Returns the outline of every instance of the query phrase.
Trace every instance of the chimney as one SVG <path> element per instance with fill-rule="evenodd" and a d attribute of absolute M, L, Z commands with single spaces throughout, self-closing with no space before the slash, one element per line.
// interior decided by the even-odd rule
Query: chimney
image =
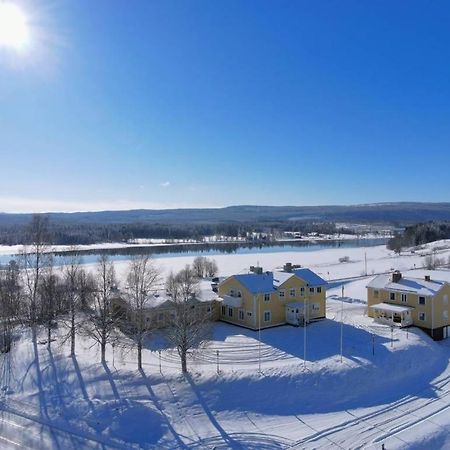
<path fill-rule="evenodd" d="M 259 266 L 250 266 L 250 272 L 257 274 L 262 274 L 263 272 L 263 268 Z"/>
<path fill-rule="evenodd" d="M 393 272 L 392 277 L 392 282 L 396 283 L 400 281 L 402 277 L 402 275 L 400 271 L 397 270 Z"/>
<path fill-rule="evenodd" d="M 293 263 L 288 262 L 286 263 L 285 264 L 283 268 L 284 271 L 289 273 L 292 272 L 293 267 L 292 264 Z"/>
<path fill-rule="evenodd" d="M 425 275 L 425 281 L 430 282 L 431 280 L 431 279 L 430 275 Z"/>

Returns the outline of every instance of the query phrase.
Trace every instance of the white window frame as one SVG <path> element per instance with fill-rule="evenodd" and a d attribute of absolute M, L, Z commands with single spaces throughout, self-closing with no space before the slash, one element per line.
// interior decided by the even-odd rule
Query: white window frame
<path fill-rule="evenodd" d="M 318 292 L 316 293 L 321 293 L 322 291 L 322 287 L 318 286 L 320 287 L 317 287 L 316 291 Z"/>
<path fill-rule="evenodd" d="M 396 293 L 394 292 L 390 292 L 389 296 L 389 300 L 391 301 L 395 301 L 396 299 Z"/>
<path fill-rule="evenodd" d="M 378 298 L 379 296 L 379 290 L 375 289 L 373 292 L 375 298 Z"/>
<path fill-rule="evenodd" d="M 244 321 L 245 319 L 244 310 L 240 309 L 238 312 L 238 316 L 239 320 Z"/>
<path fill-rule="evenodd" d="M 233 316 L 233 308 L 229 306 L 228 309 L 228 317 L 232 318 Z"/>
<path fill-rule="evenodd" d="M 270 300 L 270 293 L 265 293 L 264 296 L 264 302 L 269 302 Z"/>
<path fill-rule="evenodd" d="M 448 320 L 448 315 L 449 317 L 448 313 L 448 310 L 443 310 L 443 320 L 449 321 Z"/>
<path fill-rule="evenodd" d="M 401 296 L 401 302 L 403 303 L 407 303 L 407 294 L 402 293 Z"/>
<path fill-rule="evenodd" d="M 426 313 L 424 312 L 418 312 L 418 320 L 422 321 L 426 321 Z"/>
<path fill-rule="evenodd" d="M 443 297 L 443 303 L 444 305 L 448 305 L 449 303 L 449 299 L 447 294 L 446 293 Z"/>
<path fill-rule="evenodd" d="M 292 298 L 296 296 L 296 289 L 294 288 L 290 288 L 289 292 L 289 296 Z"/>
<path fill-rule="evenodd" d="M 266 310 L 265 312 L 264 310 L 263 317 L 263 321 L 267 323 L 271 322 L 271 312 L 270 310 Z M 268 320 L 266 320 L 266 316 L 268 313 Z"/>
<path fill-rule="evenodd" d="M 318 303 L 312 303 L 312 306 L 311 307 L 313 311 L 319 311 L 320 309 L 320 304 Z"/>
<path fill-rule="evenodd" d="M 284 300 L 285 296 L 285 291 L 286 290 L 282 289 L 280 290 L 279 291 L 279 296 L 280 300 L 282 297 Z"/>
<path fill-rule="evenodd" d="M 252 312 L 250 311 L 246 311 L 247 316 L 250 317 L 252 316 Z"/>
<path fill-rule="evenodd" d="M 312 294 L 314 294 L 315 288 L 313 287 L 309 287 L 309 292 Z"/>
<path fill-rule="evenodd" d="M 426 297 L 424 296 L 419 296 L 418 299 L 418 304 L 421 305 L 426 305 Z M 423 303 L 421 303 L 421 299 L 423 299 Z"/>
<path fill-rule="evenodd" d="M 302 298 L 305 294 L 305 287 L 301 287 L 300 290 L 300 295 Z"/>

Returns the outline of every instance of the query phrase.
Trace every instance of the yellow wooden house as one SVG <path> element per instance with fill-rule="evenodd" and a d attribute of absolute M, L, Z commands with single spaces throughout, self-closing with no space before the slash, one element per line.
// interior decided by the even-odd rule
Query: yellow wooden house
<path fill-rule="evenodd" d="M 296 268 L 287 263 L 283 271 L 265 272 L 257 266 L 249 273 L 232 275 L 220 283 L 218 287 L 220 306 L 219 316 L 220 320 L 253 329 L 266 328 L 285 324 L 302 325 L 312 321 L 324 318 L 326 309 L 326 281 L 309 269 L 305 268 Z"/>
<path fill-rule="evenodd" d="M 444 280 L 439 280 L 439 274 L 430 270 L 427 275 L 421 278 L 409 276 L 404 276 L 400 271 L 395 271 L 391 274 L 385 274 L 377 276 L 367 285 L 368 305 L 368 315 L 379 322 L 398 327 L 416 326 L 422 329 L 434 339 L 438 340 L 450 337 L 449 305 L 450 291 L 450 284 Z"/>

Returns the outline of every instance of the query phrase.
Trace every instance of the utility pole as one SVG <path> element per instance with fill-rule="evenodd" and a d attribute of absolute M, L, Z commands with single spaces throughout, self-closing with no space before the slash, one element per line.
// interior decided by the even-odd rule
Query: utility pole
<path fill-rule="evenodd" d="M 431 322 L 431 336 L 434 341 L 434 298 L 431 298 L 430 296 L 431 306 L 432 313 Z"/>
<path fill-rule="evenodd" d="M 394 328 L 395 327 L 391 326 L 391 348 L 393 348 L 393 332 Z"/>
<path fill-rule="evenodd" d="M 306 340 L 307 336 L 306 332 L 307 320 L 307 312 L 308 302 L 307 298 L 305 298 L 303 320 L 304 318 L 304 325 L 303 323 L 304 329 L 304 367 L 306 370 Z"/>
<path fill-rule="evenodd" d="M 344 300 L 344 283 L 342 286 L 341 311 L 341 320 L 340 339 L 340 360 L 342 364 L 343 358 L 343 316 L 344 308 L 343 310 Z"/>
<path fill-rule="evenodd" d="M 367 252 L 365 252 L 365 274 L 367 277 Z"/>
<path fill-rule="evenodd" d="M 159 369 L 160 373 L 162 373 L 161 358 L 161 350 L 158 350 L 159 358 Z"/>
<path fill-rule="evenodd" d="M 259 369 L 259 373 L 261 373 L 261 326 L 260 301 L 257 295 L 258 307 L 258 343 L 259 341 L 258 348 L 258 359 Z"/>
<path fill-rule="evenodd" d="M 217 373 L 219 376 L 219 350 L 216 351 L 217 361 Z"/>
<path fill-rule="evenodd" d="M 374 357 L 375 353 L 375 336 L 372 332 L 372 354 Z"/>

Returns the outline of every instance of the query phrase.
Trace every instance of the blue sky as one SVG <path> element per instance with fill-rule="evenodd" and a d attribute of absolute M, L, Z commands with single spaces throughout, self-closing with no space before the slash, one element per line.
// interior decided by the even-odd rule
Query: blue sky
<path fill-rule="evenodd" d="M 388 201 L 449 201 L 450 138 L 450 3 L 443 1 L 209 1 L 39 0 L 18 1 L 30 24 L 30 47 L 20 53 L 0 48 L 0 211 L 86 210 L 149 207 L 193 207 L 250 204 L 297 205 L 366 203 Z"/>

